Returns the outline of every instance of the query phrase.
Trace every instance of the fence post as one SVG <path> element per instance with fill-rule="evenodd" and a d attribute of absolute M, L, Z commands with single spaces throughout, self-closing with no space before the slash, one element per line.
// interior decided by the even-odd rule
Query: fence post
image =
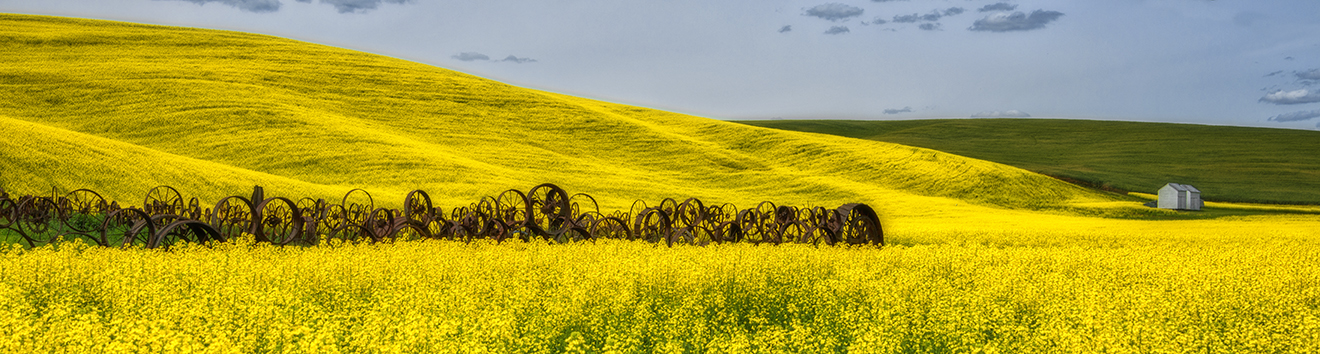
<path fill-rule="evenodd" d="M 264 189 L 260 186 L 254 186 L 251 202 L 252 204 L 252 221 L 249 233 L 259 238 L 258 241 L 263 241 L 261 235 L 260 231 L 263 226 L 260 224 L 264 221 L 261 214 L 260 205 L 263 200 L 264 202 Z"/>

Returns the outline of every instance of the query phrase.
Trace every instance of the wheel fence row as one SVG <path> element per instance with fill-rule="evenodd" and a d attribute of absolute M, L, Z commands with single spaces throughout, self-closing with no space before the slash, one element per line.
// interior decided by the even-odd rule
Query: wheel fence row
<path fill-rule="evenodd" d="M 603 213 L 593 196 L 581 193 L 571 194 L 554 184 L 541 184 L 525 192 L 512 189 L 448 211 L 434 205 L 426 192 L 417 189 L 405 195 L 401 210 L 378 207 L 370 194 L 356 188 L 337 201 L 303 198 L 266 197 L 261 187 L 256 187 L 251 196 L 229 196 L 214 204 L 204 204 L 196 198 L 185 199 L 176 189 L 164 185 L 150 189 L 140 207 L 123 207 L 93 191 L 82 189 L 60 195 L 11 197 L 0 189 L 0 237 L 32 247 L 61 240 L 80 240 L 106 247 L 166 248 L 182 242 L 224 241 L 250 233 L 257 241 L 281 245 L 313 245 L 332 240 L 351 243 L 426 239 L 471 240 L 477 239 L 568 242 L 602 239 L 638 240 L 653 243 L 703 245 L 714 243 L 797 243 L 839 245 L 884 244 L 884 234 L 876 212 L 866 204 L 846 204 L 836 208 L 780 206 L 768 201 L 744 210 L 731 204 L 707 205 L 694 198 L 683 200 L 665 199 L 653 206 L 641 201 L 634 202 L 629 210 Z"/>

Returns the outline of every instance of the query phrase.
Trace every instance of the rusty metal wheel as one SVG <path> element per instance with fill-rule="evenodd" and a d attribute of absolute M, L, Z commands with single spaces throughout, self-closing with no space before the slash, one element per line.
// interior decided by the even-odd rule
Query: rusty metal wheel
<path fill-rule="evenodd" d="M 569 195 L 562 189 L 552 184 L 544 184 L 534 187 L 528 194 L 530 207 L 527 213 L 530 218 L 528 225 L 531 230 L 544 237 L 554 238 L 563 233 L 572 226 L 571 208 L 569 204 Z"/>
<path fill-rule="evenodd" d="M 162 185 L 153 188 L 147 192 L 142 208 L 149 214 L 172 214 L 176 215 L 180 214 L 185 206 L 184 201 L 180 193 L 173 187 Z"/>

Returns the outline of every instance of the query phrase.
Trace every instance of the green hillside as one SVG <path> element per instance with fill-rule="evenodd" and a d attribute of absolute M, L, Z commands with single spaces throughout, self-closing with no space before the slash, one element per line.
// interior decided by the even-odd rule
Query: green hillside
<path fill-rule="evenodd" d="M 872 203 L 885 215 L 927 215 L 938 208 L 973 213 L 1007 209 L 1053 210 L 1071 203 L 1111 201 L 1115 198 L 1013 167 L 916 147 L 769 129 L 516 87 L 432 66 L 354 51 L 256 34 L 38 16 L 0 14 L 0 130 L 10 133 L 0 135 L 0 184 L 10 190 L 34 192 L 92 187 L 119 201 L 140 201 L 145 190 L 164 183 L 206 200 L 244 193 L 259 183 L 271 194 L 337 198 L 353 188 L 366 188 L 386 203 L 398 204 L 407 190 L 425 189 L 443 206 L 458 206 L 504 190 L 548 182 L 595 195 L 606 208 L 627 208 L 636 198 L 654 202 L 666 197 L 698 197 L 710 203 L 733 203 L 743 207 L 764 200 L 795 204 L 836 205 L 848 202 Z"/>
<path fill-rule="evenodd" d="M 802 120 L 764 121 L 741 121 L 749 125 L 779 129 L 827 134 L 922 147 L 1010 165 L 1045 174 L 1069 179 L 1093 187 L 1150 193 L 1170 182 L 1187 183 L 1197 186 L 1208 201 L 1320 204 L 1320 132 L 1315 131 L 1178 124 L 1079 120 L 1013 119 L 955 119 L 951 120 L 868 121 Z"/>

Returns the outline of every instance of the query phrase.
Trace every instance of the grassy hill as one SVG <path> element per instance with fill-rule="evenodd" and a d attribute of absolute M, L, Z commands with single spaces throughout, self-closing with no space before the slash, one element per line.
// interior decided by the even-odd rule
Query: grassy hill
<path fill-rule="evenodd" d="M 782 121 L 741 121 L 749 125 L 787 130 L 819 133 L 923 147 L 1006 164 L 1096 187 L 1151 193 L 1169 182 L 1190 183 L 1202 190 L 1204 199 L 1218 201 L 1309 204 L 1320 204 L 1320 132 L 1296 130 L 1135 122 L 1028 119 L 956 119 L 952 120 L 869 121 L 788 120 Z"/>
<path fill-rule="evenodd" d="M 91 187 L 121 201 L 137 201 L 151 187 L 164 183 L 206 200 L 248 192 L 255 183 L 265 186 L 269 194 L 337 198 L 353 188 L 366 188 L 387 204 L 398 204 L 408 189 L 425 189 L 443 206 L 459 206 L 512 187 L 523 189 L 545 181 L 597 196 L 606 208 L 626 208 L 636 198 L 654 202 L 666 197 L 700 197 L 708 203 L 734 203 L 742 207 L 764 200 L 795 204 L 836 205 L 848 202 L 869 202 L 887 215 L 924 215 L 945 207 L 961 210 L 1066 210 L 1069 203 L 1111 201 L 1115 198 L 1013 167 L 916 147 L 762 128 L 521 88 L 427 65 L 354 51 L 256 34 L 26 15 L 0 15 L 0 120 L 0 149 L 0 184 L 11 190 L 34 192 Z"/>

